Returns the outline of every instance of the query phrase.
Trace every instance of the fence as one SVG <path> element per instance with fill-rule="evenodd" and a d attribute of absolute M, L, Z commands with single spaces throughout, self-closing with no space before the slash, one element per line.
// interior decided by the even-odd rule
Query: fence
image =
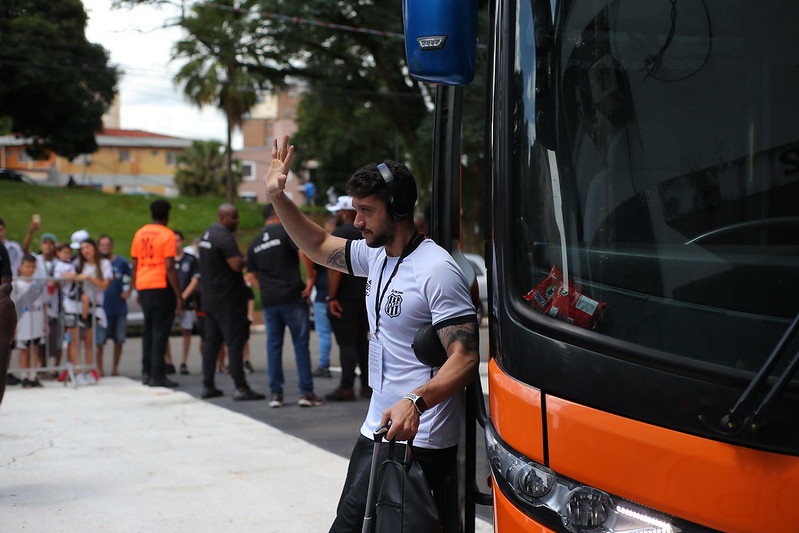
<path fill-rule="evenodd" d="M 12 298 L 17 308 L 18 321 L 15 346 L 18 352 L 18 366 L 9 368 L 8 374 L 26 375 L 30 373 L 56 373 L 65 386 L 71 383 L 75 388 L 84 383 L 79 378 L 80 372 L 97 371 L 95 352 L 97 323 L 104 315 L 102 307 L 96 305 L 96 296 L 87 292 L 86 298 L 82 296 L 80 287 L 82 283 L 54 277 L 18 277 L 13 282 Z M 23 357 L 30 363 L 22 367 Z M 81 315 L 88 317 L 86 322 L 81 322 Z"/>

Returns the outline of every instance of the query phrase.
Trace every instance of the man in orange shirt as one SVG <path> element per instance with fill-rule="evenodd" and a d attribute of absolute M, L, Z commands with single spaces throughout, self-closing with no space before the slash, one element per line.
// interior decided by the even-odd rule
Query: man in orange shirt
<path fill-rule="evenodd" d="M 136 232 L 131 246 L 132 268 L 132 282 L 136 288 L 144 316 L 144 322 L 142 336 L 142 381 L 144 385 L 175 387 L 179 384 L 166 377 L 164 356 L 169 335 L 176 314 L 182 314 L 183 307 L 174 260 L 176 249 L 174 232 L 167 227 L 171 205 L 167 200 L 157 199 L 150 204 L 152 223 L 145 225 Z"/>

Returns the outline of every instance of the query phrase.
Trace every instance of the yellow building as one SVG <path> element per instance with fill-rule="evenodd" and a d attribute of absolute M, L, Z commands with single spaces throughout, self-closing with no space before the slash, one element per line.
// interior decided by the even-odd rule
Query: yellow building
<path fill-rule="evenodd" d="M 94 153 L 80 156 L 71 162 L 54 154 L 44 160 L 34 160 L 25 153 L 23 140 L 10 136 L 0 136 L 0 168 L 7 168 L 19 171 L 44 184 L 59 186 L 67 185 L 71 179 L 77 186 L 91 186 L 108 192 L 145 193 L 167 196 L 176 196 L 178 191 L 174 183 L 174 176 L 177 164 L 177 155 L 192 144 L 190 140 L 138 130 L 129 130 L 106 128 L 95 136 L 99 149 Z"/>

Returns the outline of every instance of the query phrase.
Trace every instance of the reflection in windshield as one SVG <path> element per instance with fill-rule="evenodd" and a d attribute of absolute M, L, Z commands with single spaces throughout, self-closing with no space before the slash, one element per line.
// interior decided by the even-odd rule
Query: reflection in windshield
<path fill-rule="evenodd" d="M 799 2 L 763 2 L 759 0 L 682 0 L 662 2 L 576 0 L 558 3 L 549 51 L 533 38 L 533 26 L 552 22 L 534 18 L 531 4 L 520 2 L 517 22 L 516 89 L 524 97 L 517 103 L 514 153 L 518 179 L 513 196 L 521 223 L 514 241 L 528 244 L 518 249 L 517 284 L 533 310 L 613 337 L 682 356 L 737 368 L 757 369 L 799 309 L 799 100 L 792 92 L 799 84 L 799 47 L 793 26 L 799 18 Z M 550 76 L 545 78 L 540 64 L 548 54 Z M 543 285 L 551 293 L 536 301 L 535 291 Z M 560 275 L 559 283 L 551 284 L 554 268 Z"/>

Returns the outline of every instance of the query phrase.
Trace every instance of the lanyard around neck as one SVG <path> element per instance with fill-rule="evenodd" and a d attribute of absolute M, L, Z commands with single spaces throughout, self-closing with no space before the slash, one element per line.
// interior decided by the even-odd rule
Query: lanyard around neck
<path fill-rule="evenodd" d="M 421 243 L 425 238 L 416 231 L 403 250 L 391 274 L 381 292 L 382 281 L 385 268 L 389 257 L 385 256 L 377 286 L 377 296 L 375 302 L 375 329 L 374 334 L 377 338 L 379 332 L 380 310 L 384 298 L 390 284 L 397 273 L 400 265 L 404 259 L 414 251 Z"/>

